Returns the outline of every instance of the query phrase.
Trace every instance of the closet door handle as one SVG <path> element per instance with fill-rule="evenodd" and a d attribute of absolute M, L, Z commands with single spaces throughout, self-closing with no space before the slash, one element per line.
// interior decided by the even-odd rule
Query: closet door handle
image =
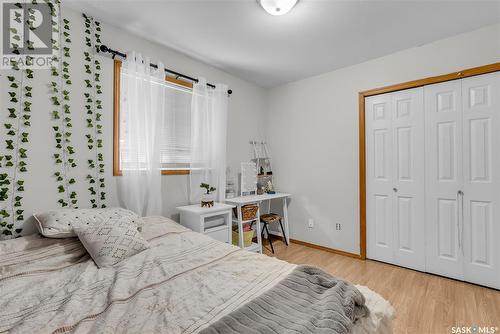
<path fill-rule="evenodd" d="M 460 190 L 458 190 L 456 196 L 456 207 L 457 233 L 457 238 L 459 250 L 461 251 L 461 232 L 460 225 L 461 227 L 460 220 Z"/>
<path fill-rule="evenodd" d="M 459 190 L 460 200 L 460 209 L 461 213 L 460 220 L 460 230 L 461 242 L 461 246 L 462 256 L 464 253 L 464 248 L 463 246 L 464 242 L 463 237 L 464 239 L 464 234 L 463 230 L 464 226 L 464 192 L 461 190 Z"/>
<path fill-rule="evenodd" d="M 458 190 L 457 193 L 457 230 L 458 244 L 459 248 L 463 255 L 463 216 L 464 218 L 463 209 L 463 196 L 464 194 L 462 190 Z"/>

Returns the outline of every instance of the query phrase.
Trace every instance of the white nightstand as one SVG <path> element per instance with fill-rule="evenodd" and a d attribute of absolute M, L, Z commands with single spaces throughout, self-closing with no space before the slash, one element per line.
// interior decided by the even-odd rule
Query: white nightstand
<path fill-rule="evenodd" d="M 179 207 L 176 209 L 180 211 L 180 224 L 196 232 L 202 233 L 222 242 L 231 243 L 232 241 L 232 232 L 231 228 L 232 224 L 232 209 L 236 206 L 220 203 L 216 203 L 212 208 L 202 207 L 199 204 Z"/>

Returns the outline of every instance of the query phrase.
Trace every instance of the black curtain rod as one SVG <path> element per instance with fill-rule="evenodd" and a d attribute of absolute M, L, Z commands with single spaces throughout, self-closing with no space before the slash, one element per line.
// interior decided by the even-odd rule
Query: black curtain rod
<path fill-rule="evenodd" d="M 126 54 L 116 50 L 111 49 L 105 45 L 100 45 L 99 51 L 103 52 L 104 53 L 111 53 L 114 60 L 115 56 L 119 56 L 123 58 L 127 58 Z M 191 77 L 175 71 L 165 68 L 165 72 L 176 76 L 176 78 L 181 77 L 197 83 L 199 80 L 195 78 Z M 215 85 L 208 83 L 206 85 L 212 88 L 215 88 Z M 155 64 L 150 64 L 150 66 L 154 68 L 158 68 L 159 67 Z M 230 95 L 232 94 L 232 90 L 228 89 L 227 93 Z"/>

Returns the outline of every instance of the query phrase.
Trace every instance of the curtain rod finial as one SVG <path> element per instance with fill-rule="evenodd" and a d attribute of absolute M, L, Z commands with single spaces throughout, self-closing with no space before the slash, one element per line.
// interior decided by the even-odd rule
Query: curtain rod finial
<path fill-rule="evenodd" d="M 105 52 L 104 53 L 109 51 L 109 49 L 106 45 L 102 44 L 103 45 L 100 45 L 99 49 L 101 52 Z"/>

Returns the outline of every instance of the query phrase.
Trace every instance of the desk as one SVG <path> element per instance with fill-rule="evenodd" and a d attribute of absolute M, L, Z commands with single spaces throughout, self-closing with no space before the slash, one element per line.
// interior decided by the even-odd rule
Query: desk
<path fill-rule="evenodd" d="M 262 253 L 262 248 L 260 216 L 261 202 L 268 201 L 275 199 L 282 199 L 284 227 L 288 244 L 290 239 L 287 205 L 287 199 L 292 195 L 284 193 L 276 193 L 274 194 L 267 194 L 257 195 L 241 196 L 229 199 L 226 199 L 226 203 L 234 205 L 237 207 L 237 217 L 234 221 L 238 223 L 239 237 L 239 242 L 240 248 L 243 244 L 243 224 L 252 222 L 253 221 L 257 221 L 257 244 L 252 244 L 252 246 L 245 248 L 250 251 L 257 251 Z M 259 204 L 259 209 L 255 219 L 247 221 L 242 220 L 241 207 L 248 204 Z"/>

